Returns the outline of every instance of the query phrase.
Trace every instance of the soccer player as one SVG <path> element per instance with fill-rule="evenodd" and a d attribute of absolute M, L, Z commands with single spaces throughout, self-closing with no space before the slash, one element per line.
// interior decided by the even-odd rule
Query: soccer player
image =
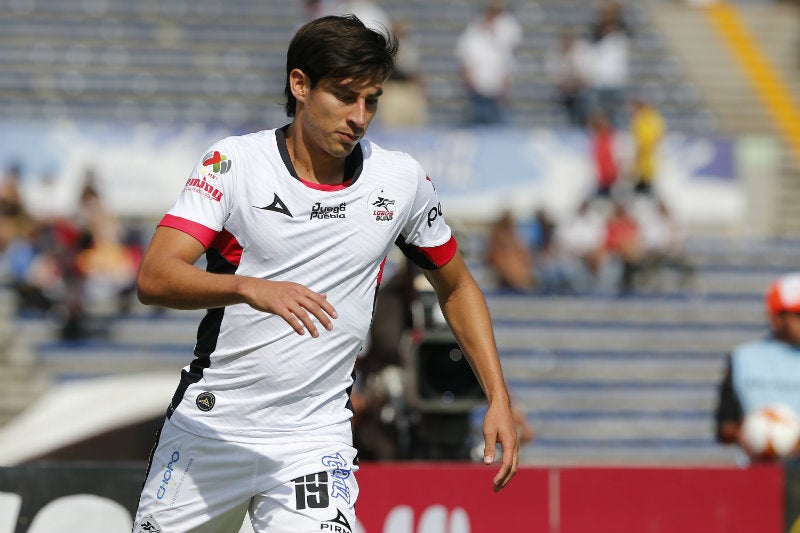
<path fill-rule="evenodd" d="M 198 328 L 193 360 L 183 371 L 152 455 L 135 520 L 134 532 L 237 532 L 248 510 L 255 531 L 303 532 L 323 530 L 350 531 L 355 525 L 357 455 L 352 445 L 349 398 L 355 360 L 369 329 L 376 294 L 387 254 L 395 243 L 427 273 L 451 327 L 486 392 L 489 404 L 484 422 L 485 464 L 495 461 L 497 443 L 502 446 L 502 463 L 492 482 L 495 490 L 503 489 L 517 470 L 519 444 L 485 299 L 459 253 L 433 184 L 419 164 L 406 153 L 388 151 L 362 138 L 377 110 L 383 82 L 391 72 L 397 47 L 394 38 L 369 29 L 354 16 L 331 16 L 313 20 L 298 30 L 288 47 L 285 90 L 287 115 L 294 119 L 282 128 L 223 139 L 209 149 L 191 173 L 177 201 L 161 221 L 141 262 L 136 285 L 141 302 L 180 309 L 208 309 Z M 194 265 L 204 253 L 208 262 L 205 271 Z"/>

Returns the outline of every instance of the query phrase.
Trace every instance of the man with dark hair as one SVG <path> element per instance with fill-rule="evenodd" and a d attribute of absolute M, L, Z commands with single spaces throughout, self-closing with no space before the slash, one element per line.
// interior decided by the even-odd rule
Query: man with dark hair
<path fill-rule="evenodd" d="M 151 458 L 133 531 L 206 532 L 237 532 L 248 510 L 255 531 L 305 532 L 323 529 L 350 531 L 354 528 L 358 461 L 352 442 L 350 391 L 356 357 L 367 335 L 386 257 L 394 243 L 424 271 L 436 290 L 443 311 L 486 392 L 490 404 L 484 421 L 485 463 L 495 461 L 497 443 L 502 446 L 502 466 L 492 480 L 496 491 L 507 485 L 517 468 L 518 446 L 508 393 L 504 382 L 485 300 L 459 253 L 431 181 L 419 164 L 406 153 L 387 151 L 363 138 L 377 108 L 383 82 L 391 72 L 397 45 L 392 38 L 366 28 L 355 16 L 317 18 L 297 31 L 287 53 L 286 112 L 295 119 L 282 128 L 223 139 L 211 147 L 192 172 L 178 200 L 161 221 L 142 260 L 137 280 L 138 295 L 143 303 L 182 309 L 208 309 L 198 329 L 193 361 L 184 369 Z M 208 263 L 205 271 L 193 266 L 204 253 Z"/>

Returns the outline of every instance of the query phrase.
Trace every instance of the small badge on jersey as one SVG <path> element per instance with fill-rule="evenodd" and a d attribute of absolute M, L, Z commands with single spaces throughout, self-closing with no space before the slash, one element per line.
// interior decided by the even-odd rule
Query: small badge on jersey
<path fill-rule="evenodd" d="M 390 224 L 394 218 L 396 209 L 395 200 L 391 198 L 383 188 L 375 189 L 370 195 L 368 201 L 370 212 L 376 222 L 383 224 Z"/>
<path fill-rule="evenodd" d="M 228 172 L 232 165 L 232 160 L 226 155 L 222 154 L 218 151 L 214 151 L 208 153 L 203 156 L 202 165 L 205 167 L 210 167 L 211 172 L 214 174 L 223 174 Z"/>
<path fill-rule="evenodd" d="M 213 393 L 209 392 L 203 392 L 198 395 L 196 399 L 196 405 L 200 410 L 205 412 L 209 411 L 214 408 L 215 402 L 215 397 Z"/>
<path fill-rule="evenodd" d="M 155 520 L 152 515 L 148 515 L 142 519 L 139 523 L 137 528 L 135 529 L 135 533 L 162 533 L 162 529 L 160 525 Z"/>

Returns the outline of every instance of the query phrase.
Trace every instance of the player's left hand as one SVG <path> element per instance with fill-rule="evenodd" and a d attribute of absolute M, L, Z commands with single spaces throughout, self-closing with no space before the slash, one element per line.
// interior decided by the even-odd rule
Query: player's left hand
<path fill-rule="evenodd" d="M 511 407 L 508 401 L 491 402 L 484 419 L 483 428 L 485 444 L 484 453 L 484 463 L 490 465 L 495 461 L 496 445 L 500 444 L 502 448 L 502 460 L 500 469 L 493 479 L 494 491 L 498 492 L 508 484 L 517 471 L 519 455 L 519 444 Z"/>

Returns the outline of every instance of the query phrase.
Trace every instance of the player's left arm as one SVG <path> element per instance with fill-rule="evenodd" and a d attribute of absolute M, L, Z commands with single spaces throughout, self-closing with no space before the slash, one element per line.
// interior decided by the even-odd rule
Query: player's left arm
<path fill-rule="evenodd" d="M 483 424 L 485 442 L 484 457 L 485 464 L 491 464 L 495 457 L 495 447 L 498 443 L 503 447 L 502 464 L 498 473 L 493 480 L 495 492 L 505 487 L 517 471 L 518 465 L 519 446 L 509 394 L 507 390 L 500 363 L 488 308 L 482 293 L 460 254 L 456 252 L 453 258 L 439 269 L 423 271 L 435 290 L 444 315 L 460 346 L 466 355 L 487 396 L 489 406 Z"/>

